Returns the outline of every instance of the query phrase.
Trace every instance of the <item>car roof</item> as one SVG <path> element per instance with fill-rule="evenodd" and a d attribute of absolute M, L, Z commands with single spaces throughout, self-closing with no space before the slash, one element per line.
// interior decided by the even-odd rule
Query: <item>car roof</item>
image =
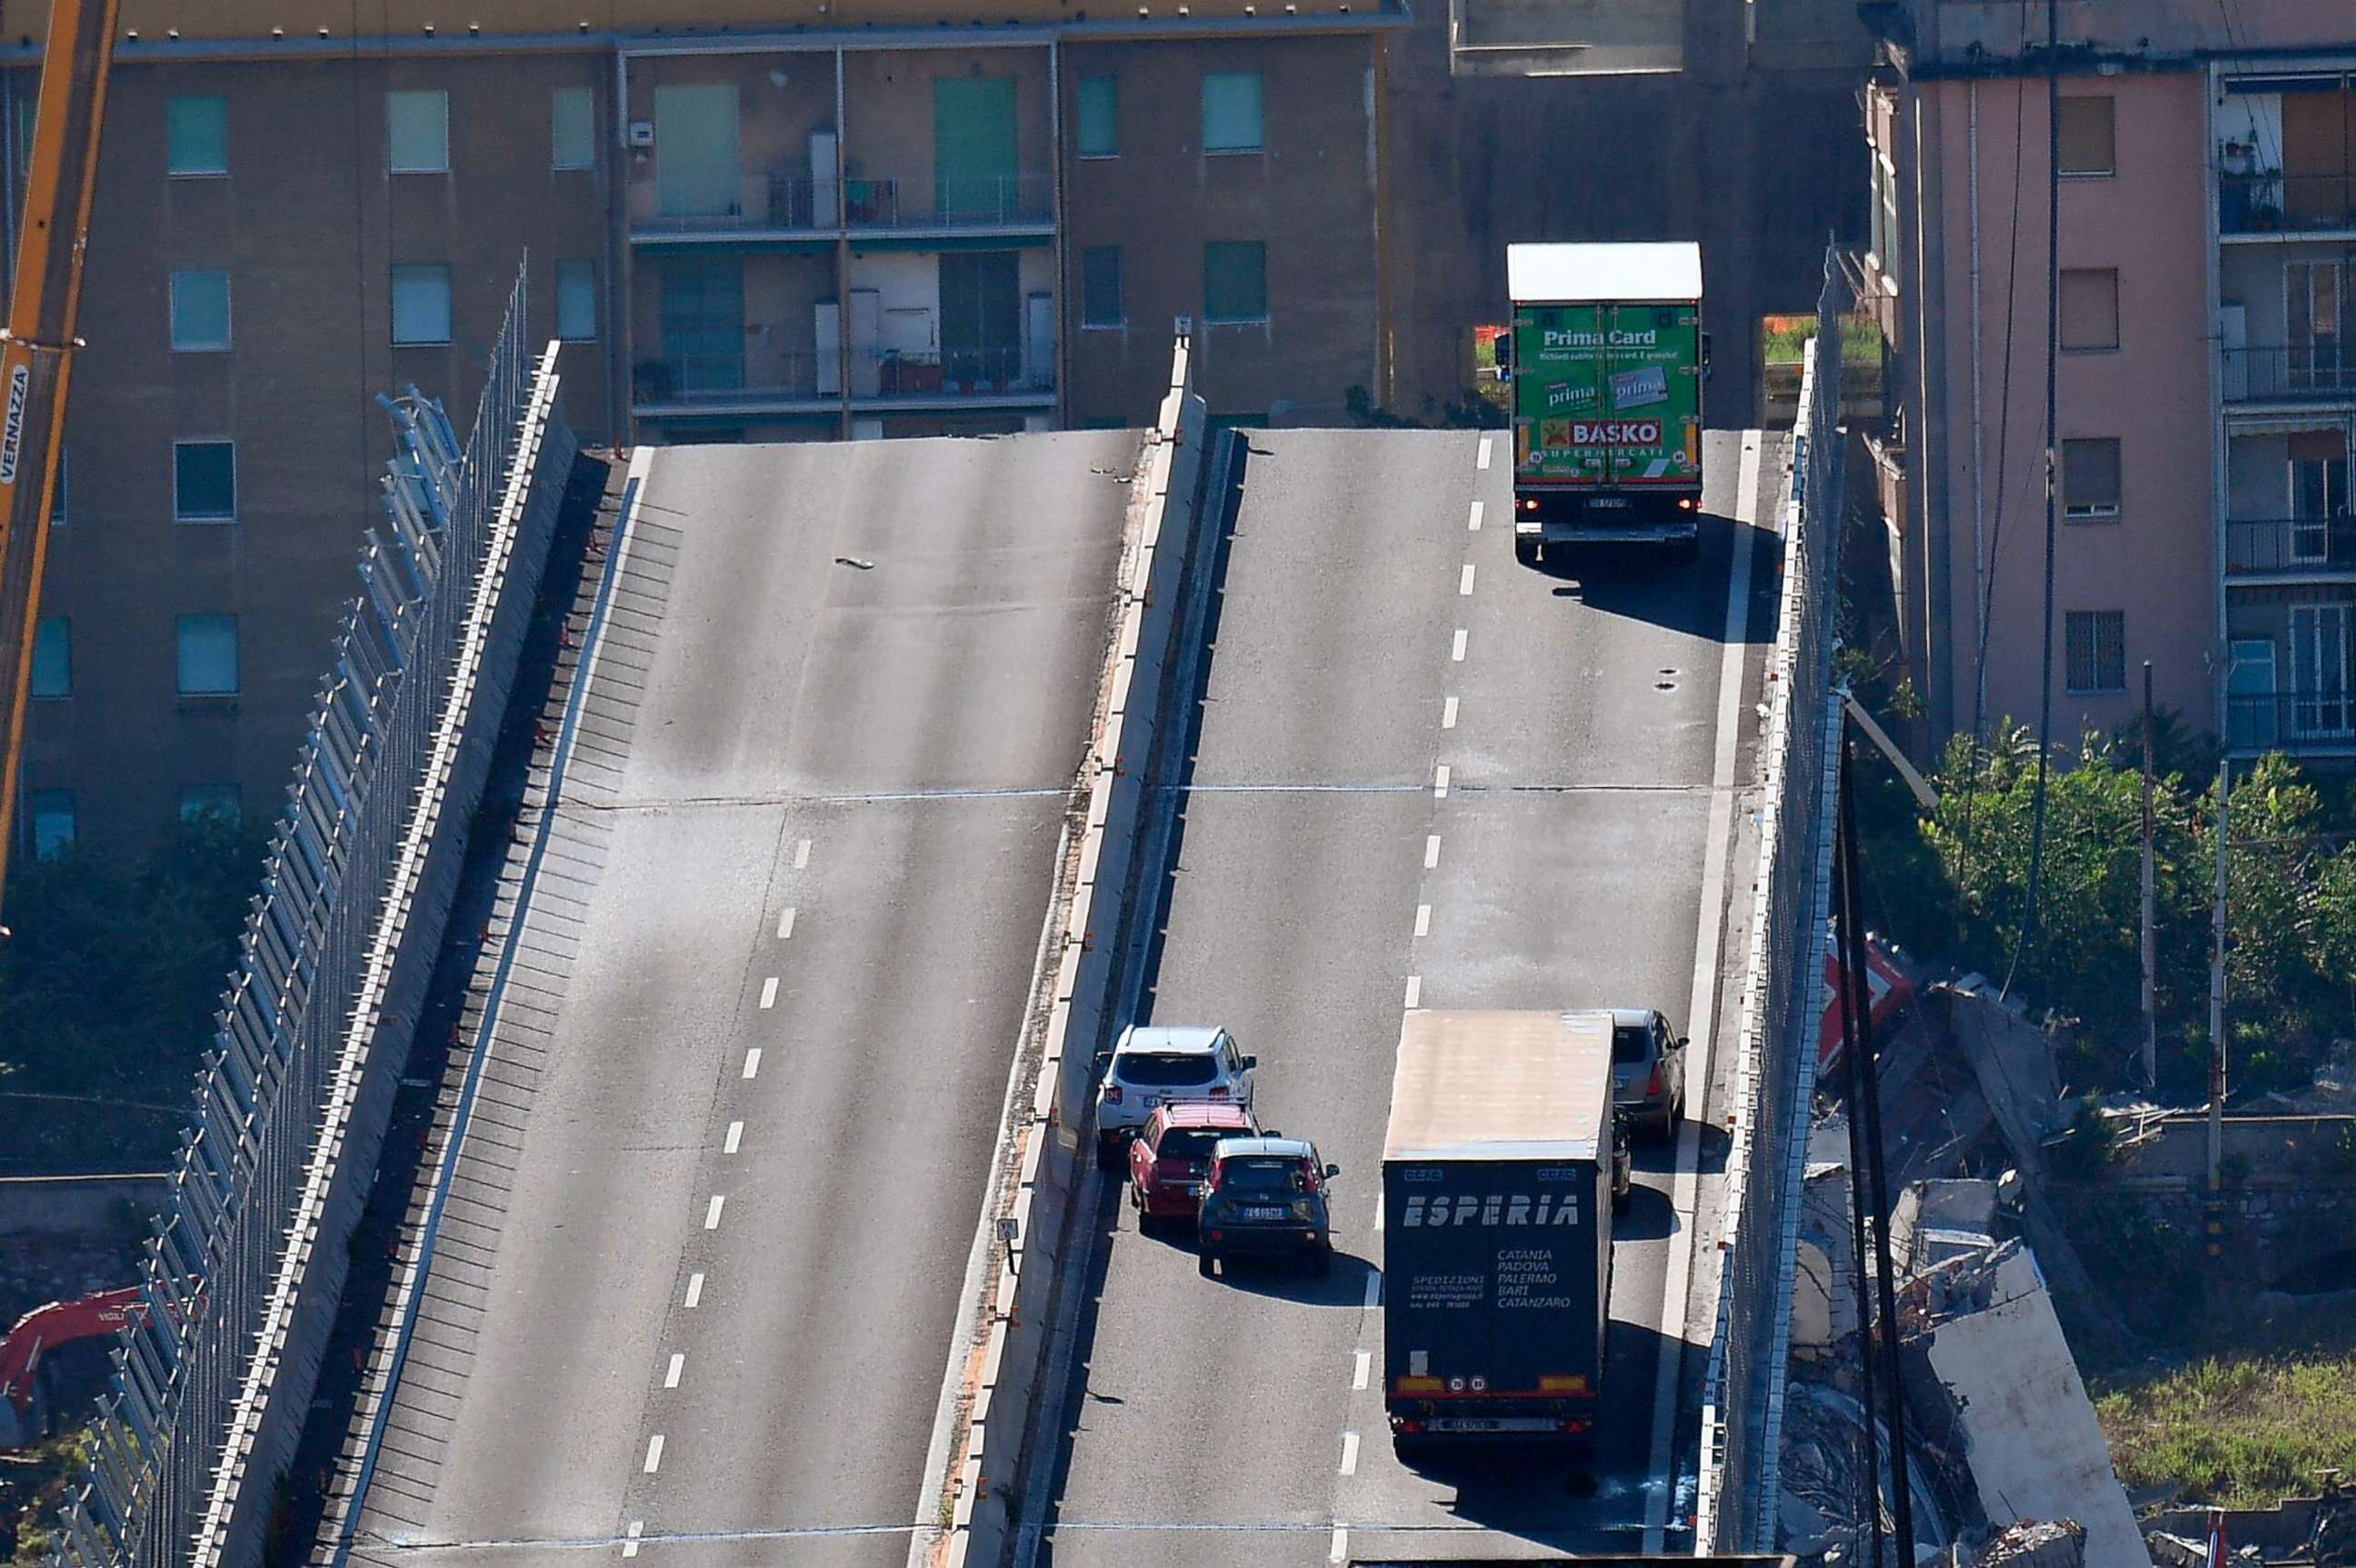
<path fill-rule="evenodd" d="M 1144 1027 L 1132 1026 L 1125 1031 L 1117 1047 L 1117 1052 L 1204 1053 L 1213 1050 L 1224 1031 L 1216 1026 L 1186 1026 Z"/>
<path fill-rule="evenodd" d="M 1233 1101 L 1189 1101 L 1168 1103 L 1157 1109 L 1157 1113 L 1162 1117 L 1165 1127 L 1202 1127 L 1219 1126 L 1248 1129 L 1252 1123 L 1244 1107 Z"/>
<path fill-rule="evenodd" d="M 1221 1139 L 1214 1151 L 1214 1158 L 1222 1158 L 1258 1155 L 1309 1159 L 1314 1157 L 1315 1152 L 1312 1145 L 1304 1140 L 1283 1137 L 1250 1136 Z"/>

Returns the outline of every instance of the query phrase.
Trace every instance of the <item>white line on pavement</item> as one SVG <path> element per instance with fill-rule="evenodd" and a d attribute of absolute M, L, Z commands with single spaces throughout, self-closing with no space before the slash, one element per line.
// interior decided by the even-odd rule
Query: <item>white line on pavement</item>
<path fill-rule="evenodd" d="M 1333 1528 L 1328 1560 L 1330 1563 L 1340 1563 L 1347 1558 L 1347 1531 L 1345 1528 L 1337 1524 Z"/>
<path fill-rule="evenodd" d="M 766 979 L 763 985 L 759 1005 L 762 1010 L 771 1009 L 774 1005 L 778 989 L 779 982 L 777 977 L 772 976 Z"/>
<path fill-rule="evenodd" d="M 1459 698 L 1451 694 L 1444 699 L 1441 725 L 1442 729 L 1452 729 L 1456 725 L 1459 709 Z"/>
<path fill-rule="evenodd" d="M 1408 1010 L 1414 1010 L 1419 1006 L 1421 980 L 1419 975 L 1409 975 L 1406 982 L 1405 1007 Z"/>
<path fill-rule="evenodd" d="M 684 1294 L 683 1305 L 685 1309 L 693 1309 L 698 1306 L 702 1292 L 705 1277 L 702 1273 L 692 1273 L 691 1276 Z"/>
<path fill-rule="evenodd" d="M 752 1079 L 756 1076 L 762 1055 L 762 1048 L 757 1047 L 748 1048 L 742 1071 L 742 1077 L 745 1079 Z"/>
<path fill-rule="evenodd" d="M 793 865 L 796 870 L 806 869 L 809 864 L 812 842 L 808 838 L 803 838 L 798 841 L 793 860 Z"/>
<path fill-rule="evenodd" d="M 1379 1272 L 1370 1269 L 1365 1277 L 1364 1306 L 1367 1311 L 1380 1306 L 1382 1277 Z"/>
<path fill-rule="evenodd" d="M 1419 938 L 1427 937 L 1430 931 L 1431 906 L 1428 904 L 1422 904 L 1418 907 L 1414 928 L 1414 935 Z"/>
<path fill-rule="evenodd" d="M 1476 499 L 1471 502 L 1468 523 L 1468 532 L 1478 532 L 1481 528 L 1483 521 L 1484 502 Z"/>
<path fill-rule="evenodd" d="M 1423 863 L 1425 869 L 1433 869 L 1438 866 L 1440 855 L 1440 837 L 1437 834 L 1428 835 Z"/>
<path fill-rule="evenodd" d="M 664 1388 L 676 1390 L 680 1384 L 685 1359 L 683 1353 L 673 1353 L 669 1359 L 664 1380 Z"/>
<path fill-rule="evenodd" d="M 1460 596 L 1467 596 L 1472 593 L 1475 576 L 1475 565 L 1471 563 L 1466 563 L 1462 566 L 1460 577 Z"/>
<path fill-rule="evenodd" d="M 626 1559 L 636 1558 L 639 1550 L 639 1539 L 643 1533 L 644 1520 L 633 1520 L 628 1523 L 622 1556 Z"/>
<path fill-rule="evenodd" d="M 744 1123 L 741 1121 L 730 1122 L 725 1138 L 723 1151 L 726 1155 L 733 1155 L 738 1153 L 744 1130 Z"/>
<path fill-rule="evenodd" d="M 788 940 L 792 937 L 797 915 L 796 907 L 788 906 L 782 911 L 776 929 L 776 935 L 779 940 Z"/>
<path fill-rule="evenodd" d="M 1373 1224 L 1374 1232 L 1380 1233 L 1384 1228 L 1384 1203 L 1382 1194 L 1378 1191 L 1376 1195 L 1376 1201 Z"/>
<path fill-rule="evenodd" d="M 649 1438 L 643 1467 L 643 1474 L 651 1475 L 658 1473 L 665 1440 L 663 1434 L 656 1434 Z"/>
<path fill-rule="evenodd" d="M 1344 1432 L 1339 1471 L 1340 1476 L 1346 1477 L 1355 1475 L 1357 1464 L 1360 1441 L 1358 1434 L 1353 1432 Z"/>
<path fill-rule="evenodd" d="M 1466 656 L 1468 631 L 1464 628 L 1459 628 L 1454 631 L 1451 650 L 1451 661 L 1463 661 Z"/>
<path fill-rule="evenodd" d="M 1687 1033 L 1696 1044 L 1686 1052 L 1686 1115 L 1678 1138 L 1671 1196 L 1677 1238 L 1669 1248 L 1658 1326 L 1660 1348 L 1654 1399 L 1650 1496 L 1646 1506 L 1644 1552 L 1662 1552 L 1670 1498 L 1672 1458 L 1694 1251 L 1698 1177 L 1698 1134 L 1714 1056 L 1717 988 L 1724 939 L 1726 875 L 1743 675 L 1762 443 L 1760 432 L 1744 433 L 1738 471 L 1733 556 L 1726 599 L 1714 757 L 1695 964 L 1687 1015 Z"/>
<path fill-rule="evenodd" d="M 724 1195 L 713 1195 L 709 1201 L 704 1225 L 704 1230 L 711 1230 L 718 1229 L 724 1204 Z"/>
<path fill-rule="evenodd" d="M 1354 1352 L 1354 1369 L 1352 1388 L 1355 1391 L 1367 1389 L 1370 1373 L 1371 1351 L 1362 1348 Z"/>
<path fill-rule="evenodd" d="M 1434 799 L 1445 799 L 1448 794 L 1451 770 L 1449 765 L 1440 764 L 1436 767 L 1433 789 Z"/>
<path fill-rule="evenodd" d="M 1485 470 L 1490 467 L 1492 456 L 1492 446 L 1493 438 L 1485 435 L 1479 439 L 1476 466 L 1479 469 Z"/>

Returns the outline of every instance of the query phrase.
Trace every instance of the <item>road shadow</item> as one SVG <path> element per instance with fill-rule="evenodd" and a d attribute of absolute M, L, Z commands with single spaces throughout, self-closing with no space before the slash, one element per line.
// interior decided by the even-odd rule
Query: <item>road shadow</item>
<path fill-rule="evenodd" d="M 1328 1273 L 1321 1277 L 1311 1273 L 1304 1260 L 1282 1254 L 1222 1259 L 1216 1277 L 1202 1282 L 1207 1287 L 1224 1287 L 1311 1306 L 1343 1307 L 1363 1310 L 1366 1305 L 1370 1281 L 1381 1272 L 1372 1261 L 1336 1249 Z"/>
<path fill-rule="evenodd" d="M 1639 1184 L 1633 1187 L 1623 1208 L 1613 1217 L 1612 1234 L 1615 1242 L 1656 1240 L 1674 1235 L 1677 1228 L 1673 1206 L 1667 1193 Z"/>
<path fill-rule="evenodd" d="M 1541 565 L 1515 567 L 1556 580 L 1555 597 L 1577 600 L 1596 610 L 1715 641 L 1724 639 L 1727 585 L 1737 539 L 1745 533 L 1754 553 L 1751 564 L 1753 595 L 1762 579 L 1773 581 L 1782 546 L 1780 537 L 1762 528 L 1744 528 L 1722 514 L 1704 513 L 1698 516 L 1699 553 L 1690 564 L 1656 547 L 1604 544 L 1551 547 Z M 1770 642 L 1774 633 L 1772 619 L 1754 611 L 1745 616 L 1746 643 Z"/>

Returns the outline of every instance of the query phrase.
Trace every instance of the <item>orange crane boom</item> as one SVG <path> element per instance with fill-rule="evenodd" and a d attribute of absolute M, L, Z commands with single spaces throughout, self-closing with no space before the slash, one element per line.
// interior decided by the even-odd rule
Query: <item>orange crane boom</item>
<path fill-rule="evenodd" d="M 5 340 L 0 342 L 0 698 L 6 702 L 5 733 L 0 733 L 0 888 L 4 888 L 21 780 L 24 725 L 36 638 L 50 508 L 61 441 L 105 97 L 120 0 L 51 0 Z"/>

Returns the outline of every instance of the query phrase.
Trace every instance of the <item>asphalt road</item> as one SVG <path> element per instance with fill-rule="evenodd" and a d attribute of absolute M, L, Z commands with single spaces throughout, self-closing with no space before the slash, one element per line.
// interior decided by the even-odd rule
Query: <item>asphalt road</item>
<path fill-rule="evenodd" d="M 1672 1151 L 1639 1150 L 1639 1184 L 1616 1247 L 1605 1437 L 1591 1473 L 1494 1460 L 1413 1472 L 1394 1457 L 1380 1402 L 1378 1159 L 1402 1008 L 1656 1004 L 1685 1028 L 1697 991 L 1728 1038 L 1727 1003 L 1698 938 L 1717 941 L 1724 884 L 1705 918 L 1706 849 L 1718 824 L 1720 870 L 1740 813 L 1712 796 L 1755 725 L 1748 702 L 1720 703 L 1736 513 L 1772 520 L 1780 444 L 1725 432 L 1708 435 L 1706 550 L 1691 570 L 1636 559 L 1532 572 L 1512 559 L 1508 441 L 1451 432 L 1255 432 L 1215 610 L 1198 742 L 1180 800 L 1166 920 L 1146 1006 L 1152 1022 L 1226 1024 L 1259 1059 L 1258 1112 L 1338 1165 L 1335 1268 L 1324 1282 L 1282 1272 L 1201 1280 L 1184 1237 L 1141 1236 L 1107 1178 L 1064 1425 L 1063 1463 L 1043 1488 L 1036 1561 L 1058 1564 L 1320 1563 L 1398 1550 L 1436 1557 L 1533 1550 L 1631 1551 L 1677 1499 L 1654 1479 L 1655 1384 L 1665 1375 L 1668 1410 L 1690 1429 L 1689 1370 L 1662 1345 L 1687 1336 L 1687 1300 L 1672 1254 L 1692 1238 L 1672 1202 Z M 1687 1201 L 1710 1208 L 1714 1140 L 1700 1137 Z M 1730 661 L 1739 681 L 1753 682 L 1768 625 L 1746 611 L 1750 645 Z M 1692 1112 L 1717 1074 L 1697 1066 Z"/>
<path fill-rule="evenodd" d="M 903 1563 L 1007 1077 L 1036 961 L 1067 790 L 1086 748 L 1138 435 L 1112 433 L 995 440 L 659 449 L 651 457 L 634 548 L 677 550 L 667 607 L 594 671 L 590 694 L 621 693 L 637 714 L 615 757 L 619 788 L 569 800 L 568 811 L 602 827 L 604 850 L 562 990 L 545 1069 L 519 1123 L 512 1163 L 470 1169 L 467 1203 L 495 1205 L 496 1248 L 450 1249 L 436 1269 L 471 1273 L 472 1294 L 429 1313 L 435 1353 L 414 1355 L 355 1553 L 361 1561 L 525 1565 L 637 1554 L 684 1565 Z"/>

